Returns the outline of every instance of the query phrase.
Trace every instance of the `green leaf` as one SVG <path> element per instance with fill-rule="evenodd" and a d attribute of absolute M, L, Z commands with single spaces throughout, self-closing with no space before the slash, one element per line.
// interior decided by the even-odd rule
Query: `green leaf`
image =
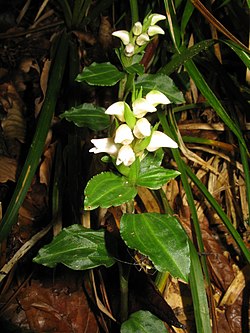
<path fill-rule="evenodd" d="M 190 287 L 192 295 L 193 304 L 195 316 L 196 328 L 197 332 L 202 333 L 212 333 L 211 325 L 210 321 L 208 301 L 207 298 L 202 269 L 199 257 L 193 244 L 189 239 L 190 251 L 191 262 L 190 275 Z"/>
<path fill-rule="evenodd" d="M 115 66 L 108 62 L 99 64 L 95 62 L 89 66 L 84 68 L 84 70 L 77 76 L 76 81 L 80 82 L 85 81 L 90 85 L 103 86 L 113 86 L 119 81 L 124 78 L 125 74 L 124 72 L 120 72 Z"/>
<path fill-rule="evenodd" d="M 72 107 L 69 111 L 65 111 L 61 116 L 60 114 L 60 118 L 64 118 L 70 121 L 74 122 L 75 125 L 79 127 L 87 127 L 95 131 L 101 130 L 107 128 L 110 124 L 110 116 L 105 114 L 105 109 L 101 107 L 94 106 L 93 104 L 89 103 L 85 103 L 76 107 Z"/>
<path fill-rule="evenodd" d="M 93 177 L 88 183 L 86 187 L 84 192 L 85 196 L 84 207 L 88 210 L 92 210 L 98 207 L 107 208 L 111 206 L 117 206 L 122 204 L 131 200 L 136 196 L 137 192 L 136 187 L 130 184 L 129 183 L 127 178 L 116 175 L 111 172 L 104 172 Z"/>
<path fill-rule="evenodd" d="M 149 170 L 139 174 L 138 179 L 137 177 L 136 185 L 146 187 L 150 189 L 159 189 L 171 179 L 172 179 L 180 175 L 180 172 L 173 170 L 166 169 L 162 167 L 157 167 L 149 169 Z"/>
<path fill-rule="evenodd" d="M 155 89 L 161 92 L 167 96 L 171 102 L 176 103 L 181 103 L 185 102 L 183 95 L 178 89 L 171 78 L 164 74 L 159 73 L 157 74 L 145 74 L 141 76 L 138 77 L 135 83 L 135 88 L 138 89 L 143 88 L 143 93 L 147 93 L 152 90 Z"/>
<path fill-rule="evenodd" d="M 51 243 L 40 249 L 38 255 L 32 260 L 37 263 L 53 268 L 59 263 L 61 263 L 74 270 L 81 270 L 90 269 L 102 265 L 109 267 L 114 264 L 114 260 L 108 254 L 105 244 L 104 230 L 95 231 L 90 229 L 85 228 L 80 225 L 72 225 L 71 227 L 65 228 L 53 239 Z"/>
<path fill-rule="evenodd" d="M 161 165 L 164 154 L 163 149 L 161 148 L 152 153 L 148 153 L 142 161 L 141 160 L 140 167 L 140 173 L 142 173 L 156 167 L 160 167 Z"/>
<path fill-rule="evenodd" d="M 175 277 L 180 278 L 187 282 L 190 269 L 190 260 L 188 238 L 185 232 L 176 218 L 168 214 L 150 213 L 144 213 L 142 214 L 124 214 L 121 219 L 120 229 L 121 235 L 128 247 L 138 250 L 141 253 L 149 257 L 158 271 L 163 272 L 167 271 Z"/>
<path fill-rule="evenodd" d="M 144 66 L 141 64 L 137 63 L 135 64 L 134 64 L 128 67 L 126 67 L 126 71 L 130 74 L 134 74 L 143 75 L 144 73 Z"/>
<path fill-rule="evenodd" d="M 161 74 L 169 75 L 171 74 L 178 69 L 181 65 L 185 64 L 185 62 L 191 59 L 202 51 L 206 50 L 215 44 L 216 42 L 215 40 L 209 39 L 210 40 L 206 40 L 202 41 L 187 49 L 182 49 L 180 54 L 174 54 L 174 55 L 170 61 L 160 69 L 158 73 L 163 73 Z"/>
<path fill-rule="evenodd" d="M 151 332 L 158 333 L 167 333 L 168 331 L 165 326 L 163 322 L 158 318 L 148 311 L 143 311 L 141 310 L 134 313 L 129 316 L 129 319 L 122 323 L 121 328 L 121 333 L 153 333 Z"/>

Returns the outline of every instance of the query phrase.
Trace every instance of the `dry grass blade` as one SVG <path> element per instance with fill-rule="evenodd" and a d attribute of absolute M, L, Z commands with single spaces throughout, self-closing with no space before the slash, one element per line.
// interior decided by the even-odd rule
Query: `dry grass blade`
<path fill-rule="evenodd" d="M 36 234 L 19 249 L 11 259 L 11 260 L 2 267 L 0 271 L 0 283 L 3 280 L 15 265 L 34 245 L 45 235 L 46 235 L 49 230 L 51 229 L 52 225 L 53 224 L 50 224 L 42 230 Z"/>

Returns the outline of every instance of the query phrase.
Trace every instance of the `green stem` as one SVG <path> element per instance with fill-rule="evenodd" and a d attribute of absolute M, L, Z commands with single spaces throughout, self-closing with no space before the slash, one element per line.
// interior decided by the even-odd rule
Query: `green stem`
<path fill-rule="evenodd" d="M 139 21 L 138 7 L 138 3 L 137 0 L 130 0 L 131 15 L 132 19 L 132 25 L 138 21 Z"/>
<path fill-rule="evenodd" d="M 128 316 L 128 284 L 130 269 L 129 265 L 126 265 L 129 267 L 124 267 L 126 266 L 121 263 L 118 263 L 119 270 L 120 286 L 120 295 L 121 299 L 120 308 L 120 318 L 121 322 L 123 322 L 127 320 Z"/>

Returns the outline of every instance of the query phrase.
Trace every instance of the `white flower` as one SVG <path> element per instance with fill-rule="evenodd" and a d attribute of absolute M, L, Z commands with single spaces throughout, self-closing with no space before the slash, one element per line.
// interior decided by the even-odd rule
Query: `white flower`
<path fill-rule="evenodd" d="M 139 139 L 142 139 L 146 137 L 150 136 L 151 132 L 151 125 L 149 121 L 145 118 L 142 118 L 137 121 L 135 126 L 133 130 L 133 134 Z"/>
<path fill-rule="evenodd" d="M 132 29 L 133 34 L 136 36 L 140 35 L 142 32 L 142 26 L 141 21 L 140 23 L 139 21 L 135 23 Z"/>
<path fill-rule="evenodd" d="M 145 98 L 147 102 L 153 105 L 154 107 L 158 105 L 159 104 L 169 104 L 171 103 L 169 99 L 162 93 L 161 92 L 156 90 L 152 90 L 147 94 Z"/>
<path fill-rule="evenodd" d="M 158 21 L 165 20 L 166 18 L 166 16 L 159 14 L 155 14 L 157 13 L 149 15 L 148 19 L 151 20 L 151 24 L 149 25 L 155 25 Z"/>
<path fill-rule="evenodd" d="M 130 43 L 126 45 L 125 50 L 125 52 L 124 50 L 126 56 L 128 57 L 132 57 L 134 54 L 134 49 L 135 49 L 133 44 L 131 43 Z"/>
<path fill-rule="evenodd" d="M 123 122 L 125 121 L 124 114 L 125 103 L 126 104 L 124 101 L 119 101 L 114 103 L 110 106 L 108 108 L 105 112 L 105 114 L 111 115 L 115 115 L 121 122 Z M 128 104 L 127 106 L 129 107 Z"/>
<path fill-rule="evenodd" d="M 120 143 L 124 145 L 129 145 L 134 139 L 132 132 L 130 128 L 127 124 L 123 124 L 119 126 L 116 131 L 114 141 L 116 143 Z"/>
<path fill-rule="evenodd" d="M 144 98 L 137 98 L 132 104 L 133 112 L 136 118 L 141 118 L 148 112 L 155 112 L 157 109 L 150 103 Z"/>
<path fill-rule="evenodd" d="M 130 145 L 123 145 L 120 149 L 118 153 L 117 159 L 116 161 L 116 165 L 120 165 L 122 163 L 126 166 L 130 166 L 135 160 L 135 154 L 133 150 Z"/>
<path fill-rule="evenodd" d="M 164 30 L 160 27 L 158 25 L 154 25 L 149 27 L 147 32 L 150 37 L 151 37 L 158 34 L 165 34 Z"/>
<path fill-rule="evenodd" d="M 150 41 L 150 39 L 147 33 L 143 33 L 139 35 L 136 39 L 136 44 L 140 46 L 144 45 Z"/>
<path fill-rule="evenodd" d="M 118 30 L 120 31 L 116 31 L 112 33 L 112 35 L 121 39 L 123 44 L 126 45 L 128 45 L 130 41 L 130 35 L 128 31 L 124 30 Z"/>
<path fill-rule="evenodd" d="M 92 139 L 91 141 L 94 145 L 95 147 L 92 148 L 88 151 L 95 154 L 100 153 L 107 153 L 111 155 L 116 156 L 118 152 L 119 147 L 120 146 L 115 144 L 112 138 L 104 138 L 100 139 Z"/>
<path fill-rule="evenodd" d="M 158 131 L 154 131 L 151 138 L 149 145 L 145 148 L 150 152 L 152 152 L 162 147 L 174 148 L 178 148 L 178 147 L 177 143 L 168 136 L 162 132 Z"/>

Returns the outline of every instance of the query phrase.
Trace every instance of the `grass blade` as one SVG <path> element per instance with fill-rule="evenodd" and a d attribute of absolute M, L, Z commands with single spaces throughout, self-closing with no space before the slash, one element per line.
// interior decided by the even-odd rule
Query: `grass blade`
<path fill-rule="evenodd" d="M 206 294 L 204 287 L 204 283 L 202 271 L 198 255 L 194 246 L 191 240 L 189 243 L 191 260 L 191 264 L 190 279 L 189 278 L 193 302 L 195 318 L 197 332 L 202 333 L 212 333 L 210 321 L 208 304 Z"/>
<path fill-rule="evenodd" d="M 6 238 L 13 224 L 15 223 L 19 208 L 22 204 L 28 190 L 30 186 L 40 160 L 43 150 L 48 131 L 50 127 L 56 104 L 60 88 L 67 57 L 68 41 L 68 35 L 64 32 L 63 32 L 58 43 L 55 55 L 45 99 L 39 118 L 35 134 L 32 142 L 24 165 L 11 200 L 6 212 L 0 225 L 0 242 Z"/>

